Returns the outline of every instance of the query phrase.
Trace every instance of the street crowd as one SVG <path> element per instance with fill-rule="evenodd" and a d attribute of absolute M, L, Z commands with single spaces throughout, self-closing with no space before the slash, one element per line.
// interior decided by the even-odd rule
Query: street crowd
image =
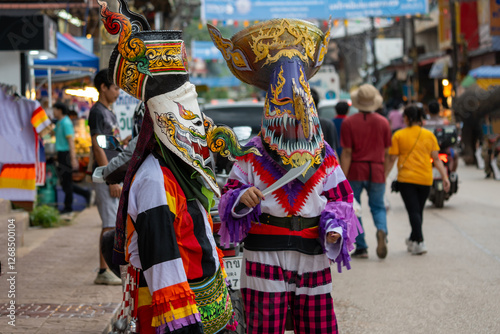
<path fill-rule="evenodd" d="M 99 92 L 99 100 L 90 111 L 89 122 L 92 137 L 93 169 L 110 165 L 128 169 L 121 180 L 95 185 L 98 211 L 102 221 L 101 245 L 109 233 L 113 233 L 114 247 L 111 261 L 100 254 L 100 268 L 94 284 L 123 284 L 110 270 L 114 265 L 126 266 L 127 307 L 120 314 L 121 319 L 127 319 L 133 331 L 143 333 L 213 333 L 236 330 L 239 321 L 246 322 L 246 333 L 283 333 L 287 328 L 299 333 L 339 333 L 333 304 L 331 263 L 336 263 L 338 272 L 351 268 L 351 257 L 368 258 L 368 252 L 361 217 L 356 216 L 352 203 L 360 203 L 362 190 L 367 190 L 370 208 L 376 228 L 377 256 L 383 260 L 388 255 L 385 195 L 387 177 L 395 163 L 399 172 L 394 188 L 399 191 L 407 209 L 411 230 L 406 241 L 410 254 L 421 255 L 427 252 L 422 232 L 423 208 L 433 182 L 431 157 L 442 178 L 444 189 L 450 189 L 449 175 L 437 155 L 440 149 L 434 133 L 423 127 L 425 115 L 419 106 L 409 105 L 391 114 L 388 120 L 377 112 L 382 106 L 382 97 L 374 85 L 364 84 L 351 94 L 352 105 L 360 111 L 348 117 L 349 104 L 343 101 L 337 104 L 338 116 L 333 120 L 340 146 L 337 152 L 323 139 L 332 135 L 322 131 L 315 103 L 304 73 L 321 64 L 318 59 L 306 56 L 258 59 L 254 50 L 245 45 L 226 59 L 231 71 L 241 73 L 241 81 L 267 90 L 261 133 L 243 147 L 238 144 L 234 133 L 230 128 L 214 124 L 200 112 L 194 86 L 189 80 L 180 32 L 165 32 L 146 29 L 142 34 L 121 34 L 118 44 L 122 46 L 133 40 L 143 51 L 131 54 L 123 46 L 112 51 L 109 69 L 97 73 L 94 82 Z M 140 132 L 133 142 L 134 150 L 122 164 L 112 164 L 115 153 L 103 150 L 98 144 L 98 135 L 117 136 L 117 121 L 109 106 L 116 100 L 120 88 L 145 102 L 145 110 Z M 244 319 L 235 319 L 221 251 L 212 234 L 211 207 L 220 195 L 218 210 L 223 224 L 219 232 L 221 245 L 244 242 L 241 294 L 245 311 Z M 109 33 L 116 34 L 118 24 L 125 32 L 141 18 L 110 12 L 105 3 L 100 3 L 102 16 Z M 223 190 L 218 187 L 211 157 L 213 153 L 230 157 L 235 161 Z M 175 66 L 148 59 L 145 54 L 153 55 L 174 44 L 179 47 L 171 50 L 179 61 Z M 279 24 L 273 20 L 262 22 L 241 32 L 251 37 Z M 209 32 L 216 45 L 225 54 L 224 45 L 239 42 L 226 40 L 215 27 L 209 25 Z M 291 47 L 301 56 L 308 47 L 285 38 L 280 44 L 282 48 Z M 304 32 L 323 36 L 322 32 L 312 24 Z M 290 19 L 286 22 L 291 26 L 305 25 L 303 21 Z M 282 185 L 269 194 L 264 190 L 274 183 Z M 320 54 L 325 46 L 318 42 L 311 46 Z M 142 79 L 145 85 L 138 87 L 129 81 Z M 252 69 L 244 67 L 250 63 L 259 64 Z M 155 44 L 143 43 L 154 38 Z"/>

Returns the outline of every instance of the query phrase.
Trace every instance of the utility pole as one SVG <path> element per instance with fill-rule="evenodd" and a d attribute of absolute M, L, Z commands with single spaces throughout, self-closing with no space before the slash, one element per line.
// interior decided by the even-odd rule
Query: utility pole
<path fill-rule="evenodd" d="M 418 56 L 416 44 L 415 23 L 415 22 L 413 15 L 410 19 L 411 46 L 410 51 L 410 56 L 412 60 L 413 70 L 413 86 L 414 92 L 413 96 L 416 98 L 411 100 L 418 102 L 419 84 L 418 61 Z"/>
<path fill-rule="evenodd" d="M 401 22 L 401 33 L 403 41 L 403 56 L 405 56 L 407 55 L 408 47 L 407 37 L 406 26 L 406 18 L 404 15 L 401 19 L 400 24 Z M 406 60 L 405 61 L 406 63 Z"/>
<path fill-rule="evenodd" d="M 458 59 L 458 53 L 456 21 L 456 6 L 457 0 L 450 0 L 449 2 L 450 8 L 451 22 L 452 54 L 452 59 L 453 65 L 450 78 L 451 80 L 453 92 L 456 92 L 458 73 L 459 68 Z"/>
<path fill-rule="evenodd" d="M 351 49 L 348 45 L 348 23 L 347 18 L 344 22 L 345 37 L 344 38 L 344 61 L 345 79 L 346 91 L 348 92 L 350 91 L 349 87 L 350 75 L 349 67 L 350 61 L 351 60 L 347 57 L 345 57 L 350 55 L 350 51 L 346 52 L 346 48 L 347 50 Z"/>
<path fill-rule="evenodd" d="M 370 17 L 371 27 L 371 32 L 370 36 L 371 40 L 371 47 L 373 59 L 373 75 L 375 79 L 376 80 L 372 83 L 375 85 L 379 80 L 378 64 L 377 59 L 375 47 L 376 30 L 375 29 L 374 17 Z"/>

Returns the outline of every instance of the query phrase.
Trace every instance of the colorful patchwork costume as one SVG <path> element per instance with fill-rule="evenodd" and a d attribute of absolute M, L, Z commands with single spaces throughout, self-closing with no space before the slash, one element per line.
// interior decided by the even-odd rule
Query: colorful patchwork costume
<path fill-rule="evenodd" d="M 238 158 L 232 169 L 219 206 L 222 223 L 220 240 L 224 243 L 244 241 L 244 262 L 241 285 L 245 307 L 248 333 L 283 333 L 288 312 L 293 320 L 295 333 L 338 333 L 333 303 L 330 261 L 337 262 L 339 273 L 343 265 L 350 270 L 349 255 L 360 226 L 352 207 L 353 193 L 337 161 L 334 151 L 324 141 L 316 109 L 311 96 L 308 81 L 318 70 L 326 53 L 329 37 L 309 22 L 289 19 L 276 19 L 257 24 L 235 34 L 230 40 L 223 38 L 216 28 L 209 25 L 209 31 L 215 44 L 222 52 L 230 69 L 239 79 L 267 91 L 260 135 L 252 139 L 249 144 L 257 148 L 259 153 L 252 153 Z M 252 186 L 263 190 L 278 180 L 290 169 L 308 164 L 304 173 L 297 178 L 269 195 L 253 208 L 240 208 L 240 199 Z M 326 235 L 332 231 L 342 235 L 335 243 L 326 243 Z"/>
<path fill-rule="evenodd" d="M 118 44 L 111 56 L 109 70 L 114 82 L 128 93 L 145 102 L 146 110 L 138 140 L 125 179 L 117 219 L 113 261 L 118 264 L 129 264 L 128 272 L 138 284 L 128 284 L 126 292 L 133 291 L 133 295 L 123 297 L 133 308 L 130 331 L 144 333 L 218 333 L 232 323 L 233 312 L 220 250 L 216 246 L 212 232 L 212 223 L 209 213 L 214 194 L 220 196 L 213 169 L 213 152 L 219 152 L 224 156 L 240 156 L 256 149 L 241 149 L 231 129 L 217 126 L 200 112 L 195 87 L 189 81 L 186 52 L 180 31 L 151 31 L 146 20 L 142 17 L 129 11 L 124 0 L 120 0 L 120 14 L 109 11 L 105 2 L 99 1 L 103 21 L 108 32 L 121 35 Z"/>

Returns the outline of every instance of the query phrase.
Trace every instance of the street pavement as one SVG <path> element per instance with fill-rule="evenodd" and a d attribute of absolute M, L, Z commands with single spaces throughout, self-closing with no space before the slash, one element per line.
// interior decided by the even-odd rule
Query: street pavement
<path fill-rule="evenodd" d="M 410 234 L 409 221 L 400 194 L 390 193 L 388 197 L 391 207 L 387 217 L 389 233 L 388 240 L 388 257 L 380 261 L 376 255 L 376 233 L 367 202 L 367 197 L 362 197 L 363 223 L 369 248 L 369 259 L 352 259 L 352 269 L 333 276 L 333 293 L 340 333 L 346 334 L 403 333 L 500 333 L 500 208 L 500 181 L 484 178 L 484 172 L 472 166 L 462 165 L 458 169 L 460 180 L 458 192 L 447 201 L 443 209 L 437 209 L 428 201 L 424 213 L 423 231 L 428 253 L 420 256 L 411 255 L 406 249 L 405 240 Z M 387 186 L 397 173 L 394 169 Z"/>
<path fill-rule="evenodd" d="M 46 334 L 63 333 L 108 333 L 112 317 L 122 298 L 120 286 L 106 286 L 93 284 L 98 266 L 98 243 L 101 227 L 100 219 L 96 207 L 92 207 L 78 214 L 70 225 L 47 229 L 29 228 L 24 232 L 24 246 L 17 248 L 15 271 L 15 299 L 10 297 L 8 292 L 13 290 L 8 279 L 12 276 L 6 263 L 2 263 L 2 276 L 0 276 L 0 333 Z M 10 319 L 6 316 L 10 314 L 8 307 L 11 300 L 15 300 L 16 309 L 15 316 L 15 327 L 9 325 Z M 2 248 L 7 246 L 2 244 Z M 2 253 L 7 251 L 2 249 Z"/>
<path fill-rule="evenodd" d="M 387 333 L 500 333 L 500 200 L 500 181 L 484 180 L 484 172 L 473 167 L 461 165 L 458 171 L 460 178 L 459 192 L 445 203 L 444 209 L 435 209 L 429 202 L 424 213 L 424 235 L 428 250 L 427 255 L 413 256 L 407 252 L 404 240 L 410 233 L 409 221 L 399 194 L 388 194 L 391 206 L 388 216 L 389 239 L 387 259 L 379 260 L 375 253 L 376 245 L 375 232 L 366 197 L 362 197 L 363 219 L 369 247 L 369 259 L 353 259 L 351 270 L 338 274 L 335 268 L 333 294 L 340 334 Z M 3 274 L 0 278 L 0 333 L 25 333 L 29 334 L 62 333 L 107 333 L 113 316 L 122 298 L 120 286 L 101 286 L 93 284 L 98 264 L 97 252 L 100 222 L 96 207 L 82 211 L 69 226 L 48 229 L 28 228 L 24 233 L 24 246 L 17 249 L 15 290 L 16 296 L 16 327 L 8 325 L 9 287 L 6 263 L 2 263 Z"/>

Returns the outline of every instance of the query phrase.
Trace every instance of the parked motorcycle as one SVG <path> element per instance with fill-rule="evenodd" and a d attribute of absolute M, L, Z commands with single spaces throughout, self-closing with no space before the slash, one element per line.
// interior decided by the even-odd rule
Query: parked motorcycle
<path fill-rule="evenodd" d="M 458 188 L 458 175 L 451 166 L 452 162 L 456 163 L 455 159 L 459 159 L 453 148 L 456 145 L 458 137 L 456 125 L 439 125 L 432 127 L 428 127 L 429 130 L 433 131 L 438 141 L 440 147 L 439 158 L 442 162 L 447 172 L 451 184 L 448 192 L 444 191 L 443 181 L 439 172 L 433 162 L 433 183 L 429 195 L 429 199 L 437 208 L 441 208 L 444 206 L 444 202 L 457 192 Z"/>

